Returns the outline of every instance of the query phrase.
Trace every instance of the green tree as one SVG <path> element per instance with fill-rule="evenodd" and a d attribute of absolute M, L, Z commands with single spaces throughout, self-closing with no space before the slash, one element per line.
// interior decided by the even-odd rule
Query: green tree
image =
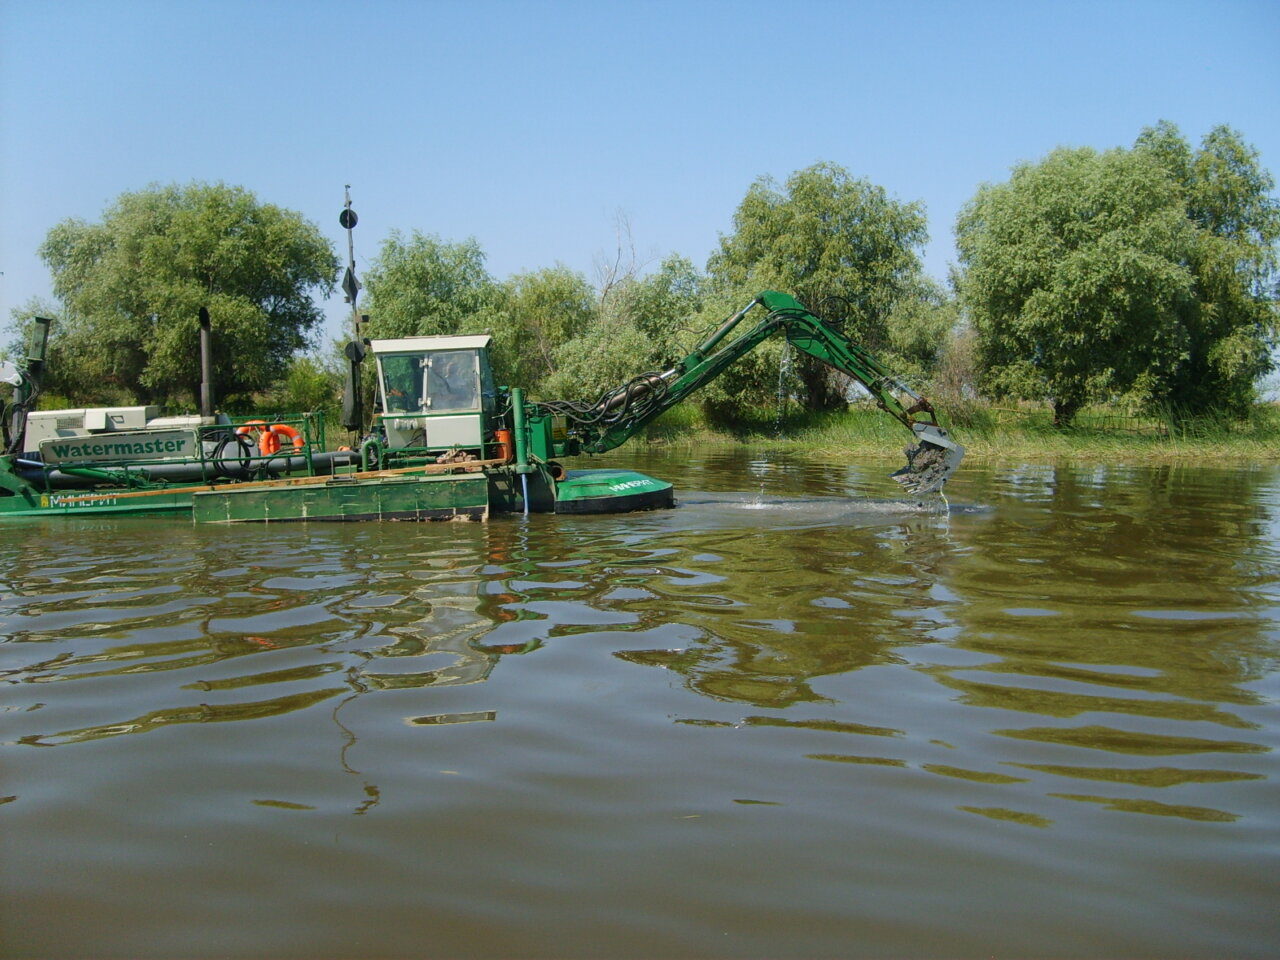
<path fill-rule="evenodd" d="M 369 335 L 382 338 L 477 333 L 492 324 L 502 304 L 503 291 L 488 273 L 483 252 L 475 239 L 450 244 L 435 236 L 416 231 L 407 239 L 398 231 L 391 232 L 362 281 L 367 295 L 363 308 L 370 314 Z"/>
<path fill-rule="evenodd" d="M 1186 217 L 1195 227 L 1195 237 L 1184 261 L 1194 280 L 1193 305 L 1184 317 L 1185 359 L 1169 382 L 1168 401 L 1197 413 L 1217 407 L 1239 415 L 1255 400 L 1258 382 L 1274 368 L 1273 354 L 1280 332 L 1277 320 L 1277 241 L 1280 237 L 1280 204 L 1270 195 L 1275 181 L 1261 166 L 1258 152 L 1244 143 L 1239 133 L 1223 125 L 1210 130 L 1194 154 L 1174 124 L 1162 122 L 1141 132 L 1134 149 L 1158 161 L 1181 188 Z"/>
<path fill-rule="evenodd" d="M 317 227 L 294 212 L 259 202 L 250 191 L 226 184 L 161 185 L 121 195 L 97 224 L 68 219 L 51 229 L 39 253 L 52 272 L 54 292 L 64 305 L 52 352 L 58 362 L 50 368 L 69 395 L 87 398 L 107 391 L 129 396 L 140 402 L 163 402 L 184 394 L 198 401 L 200 374 L 198 346 L 199 310 L 207 307 L 215 329 L 215 386 L 221 396 L 245 395 L 278 380 L 293 354 L 305 345 L 322 316 L 311 295 L 331 292 L 337 268 L 334 252 Z"/>
<path fill-rule="evenodd" d="M 583 276 L 562 265 L 513 276 L 503 283 L 502 312 L 493 324 L 495 372 L 500 381 L 534 390 L 556 369 L 556 353 L 563 344 L 587 331 L 595 321 L 597 306 L 595 291 Z"/>
<path fill-rule="evenodd" d="M 754 182 L 734 215 L 734 233 L 721 239 L 719 250 L 709 259 L 708 268 L 721 308 L 740 299 L 737 308 L 765 288 L 790 292 L 809 308 L 831 319 L 827 304 L 843 315 L 845 334 L 874 351 L 888 342 L 888 325 L 893 311 L 917 292 L 921 276 L 920 249 L 927 240 L 926 221 L 921 204 L 896 202 L 881 188 L 833 164 L 821 163 L 793 174 L 782 189 L 769 177 Z M 846 380 L 832 376 L 828 368 L 806 357 L 797 365 L 802 398 L 809 409 L 831 409 L 843 406 Z M 744 400 L 753 393 L 758 401 L 776 386 L 776 372 L 772 383 L 728 384 Z"/>
<path fill-rule="evenodd" d="M 664 369 L 695 347 L 695 317 L 702 304 L 704 279 L 688 259 L 672 254 L 652 273 L 639 278 L 631 273 L 613 280 L 599 303 L 592 323 L 557 349 L 554 361 L 555 374 L 546 381 L 544 392 L 548 398 L 592 398 L 642 373 Z"/>
<path fill-rule="evenodd" d="M 652 344 L 628 318 L 614 314 L 598 318 L 586 332 L 561 345 L 556 352 L 555 371 L 544 383 L 539 391 L 539 399 L 594 399 L 605 391 L 622 385 L 635 376 L 651 369 L 652 365 L 648 362 Z"/>
<path fill-rule="evenodd" d="M 706 280 L 689 259 L 672 253 L 661 262 L 655 271 L 642 277 L 632 277 L 612 290 L 610 301 L 601 307 L 625 317 L 652 343 L 647 359 L 660 363 L 663 357 L 674 360 L 682 357 L 695 347 L 700 330 L 692 324 L 704 305 Z"/>
<path fill-rule="evenodd" d="M 99 403 L 119 404 L 133 401 L 133 394 L 114 388 L 109 384 L 91 380 L 83 380 L 73 375 L 83 373 L 90 365 L 82 361 L 77 364 L 75 356 L 66 357 L 65 312 L 60 305 L 42 298 L 31 298 L 24 304 L 11 310 L 8 330 L 12 338 L 0 351 L 0 359 L 14 362 L 20 369 L 24 368 L 36 316 L 53 319 L 40 390 L 42 407 L 50 409 Z M 8 388 L 0 384 L 0 402 Z"/>
<path fill-rule="evenodd" d="M 960 324 L 960 307 L 957 298 L 941 284 L 929 277 L 921 275 L 912 293 L 897 302 L 887 320 L 888 343 L 877 354 L 901 379 L 923 383 L 932 379 Z"/>
<path fill-rule="evenodd" d="M 977 336 L 982 390 L 994 394 L 1052 401 L 1056 422 L 1067 425 L 1085 403 L 1123 396 L 1142 402 L 1163 395 L 1185 354 L 1184 319 L 1192 303 L 1192 277 L 1184 265 L 1195 236 L 1184 214 L 1181 193 L 1160 162 L 1143 153 L 1118 149 L 1103 152 L 1061 148 L 1039 163 L 1017 165 L 1008 183 L 983 186 L 957 219 L 957 241 L 963 273 L 958 281 L 961 298 Z"/>
<path fill-rule="evenodd" d="M 344 370 L 339 366 L 340 354 L 331 348 L 328 353 L 315 352 L 298 355 L 292 358 L 282 378 L 273 385 L 262 399 L 266 405 L 281 413 L 324 411 L 329 424 L 336 424 L 339 413 L 339 400 Z"/>

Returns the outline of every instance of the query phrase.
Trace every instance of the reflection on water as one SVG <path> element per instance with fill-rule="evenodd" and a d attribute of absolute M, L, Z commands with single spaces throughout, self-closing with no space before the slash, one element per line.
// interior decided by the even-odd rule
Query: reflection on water
<path fill-rule="evenodd" d="M 675 456 L 631 463 L 684 487 L 677 510 L 621 517 L 499 518 L 487 524 L 195 527 L 169 522 L 79 520 L 8 525 L 0 554 L 0 662 L 6 886 L 0 926 L 15 933 L 9 955 L 417 955 L 424 922 L 443 954 L 636 956 L 1267 955 L 1274 938 L 1265 837 L 1274 836 L 1280 603 L 1280 468 L 967 466 L 944 499 L 892 500 L 878 469 L 730 456 L 691 462 Z M 255 912 L 245 870 L 272 884 L 273 910 Z M 82 928 L 59 925 L 68 910 L 92 919 Z"/>

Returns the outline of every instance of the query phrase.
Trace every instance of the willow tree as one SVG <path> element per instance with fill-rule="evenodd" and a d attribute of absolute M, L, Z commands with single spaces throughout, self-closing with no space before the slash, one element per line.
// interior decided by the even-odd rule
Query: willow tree
<path fill-rule="evenodd" d="M 1257 151 L 1243 142 L 1239 133 L 1223 125 L 1210 130 L 1195 153 L 1173 124 L 1162 122 L 1141 132 L 1134 149 L 1160 162 L 1181 190 L 1184 212 L 1195 232 L 1185 262 L 1193 280 L 1192 306 L 1184 317 L 1185 359 L 1169 382 L 1168 402 L 1196 413 L 1218 408 L 1238 415 L 1256 399 L 1257 383 L 1275 367 L 1274 352 L 1280 337 L 1277 309 L 1277 242 L 1280 237 L 1280 203 L 1271 195 L 1275 181 L 1262 166 Z"/>
<path fill-rule="evenodd" d="M 597 295 L 585 277 L 563 265 L 553 267 L 511 276 L 501 285 L 503 294 L 500 312 L 493 325 L 495 372 L 502 382 L 521 386 L 535 391 L 544 380 L 555 372 L 558 365 L 556 355 L 563 345 L 591 328 L 597 316 Z"/>
<path fill-rule="evenodd" d="M 926 220 L 922 204 L 893 200 L 884 189 L 833 164 L 821 163 L 792 174 L 781 188 L 771 177 L 753 183 L 734 215 L 732 234 L 721 238 L 720 247 L 708 261 L 708 271 L 722 308 L 768 288 L 789 292 L 816 313 L 841 323 L 849 336 L 874 350 L 889 343 L 888 324 L 893 311 L 918 291 L 922 270 L 919 253 L 927 239 Z M 811 409 L 832 409 L 843 405 L 843 384 L 831 378 L 827 368 L 805 357 L 799 367 L 803 400 Z"/>
<path fill-rule="evenodd" d="M 264 388 L 280 377 L 294 353 L 305 345 L 323 317 L 313 297 L 331 292 L 338 265 L 332 249 L 318 228 L 298 213 L 258 201 L 250 191 L 226 184 L 161 185 L 121 195 L 97 224 L 71 219 L 52 227 L 39 253 L 52 272 L 54 293 L 64 304 L 51 349 L 52 386 L 73 397 L 109 393 L 131 397 L 138 402 L 164 402 L 183 393 L 198 401 L 200 376 L 198 341 L 200 308 L 208 308 L 215 330 L 215 382 L 220 395 L 244 395 Z"/>
<path fill-rule="evenodd" d="M 1060 148 L 1040 162 L 1018 165 L 1007 183 L 983 186 L 959 215 L 956 234 L 962 269 L 958 290 L 978 339 L 982 390 L 990 394 L 1051 401 L 1057 424 L 1066 425 L 1086 403 L 1125 396 L 1143 402 L 1163 395 L 1178 371 L 1186 350 L 1184 322 L 1193 302 L 1193 278 L 1185 264 L 1195 238 L 1177 185 L 1155 158 L 1136 151 Z"/>
<path fill-rule="evenodd" d="M 492 315 L 502 300 L 502 291 L 486 269 L 484 253 L 475 239 L 458 242 L 447 242 L 436 236 L 415 231 L 407 238 L 398 231 L 390 233 L 363 279 L 366 296 L 363 307 L 370 315 L 370 336 L 389 338 L 478 332 L 492 322 Z"/>
<path fill-rule="evenodd" d="M 553 358 L 554 374 L 545 381 L 542 394 L 549 398 L 594 398 L 604 391 L 615 388 L 642 373 L 669 369 L 673 362 L 684 357 L 696 344 L 696 334 L 688 329 L 698 323 L 696 316 L 702 304 L 704 279 L 688 259 L 674 254 L 664 259 L 655 271 L 639 277 L 633 271 L 612 279 L 596 307 L 593 321 L 558 347 Z"/>

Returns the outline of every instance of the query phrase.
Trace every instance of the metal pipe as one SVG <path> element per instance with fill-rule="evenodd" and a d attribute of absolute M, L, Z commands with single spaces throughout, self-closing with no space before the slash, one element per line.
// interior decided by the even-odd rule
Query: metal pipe
<path fill-rule="evenodd" d="M 512 387 L 511 392 L 511 398 L 515 446 L 516 472 L 526 476 L 531 470 L 528 458 L 528 430 L 523 395 L 523 389 L 519 387 Z"/>
<path fill-rule="evenodd" d="M 199 310 L 200 332 L 199 340 L 200 350 L 201 377 L 200 394 L 200 412 L 202 417 L 212 417 L 213 413 L 212 361 L 211 352 L 211 324 L 210 315 L 206 307 L 201 306 Z"/>
<path fill-rule="evenodd" d="M 14 389 L 13 401 L 10 406 L 11 416 L 7 453 L 23 452 L 28 412 L 38 394 L 42 380 L 50 329 L 53 320 L 35 316 L 29 339 L 25 370 L 22 374 L 22 380 Z"/>
<path fill-rule="evenodd" d="M 375 436 L 369 436 L 363 442 L 360 449 L 361 465 L 362 471 L 369 471 L 369 467 L 368 452 L 371 447 L 377 447 L 377 458 L 379 466 L 383 464 L 382 448 L 381 441 Z"/>
<path fill-rule="evenodd" d="M 521 490 L 523 512 L 527 517 L 529 510 L 528 475 L 532 468 L 528 460 L 528 443 L 526 414 L 522 387 L 513 387 L 511 391 L 516 469 L 521 478 Z"/>

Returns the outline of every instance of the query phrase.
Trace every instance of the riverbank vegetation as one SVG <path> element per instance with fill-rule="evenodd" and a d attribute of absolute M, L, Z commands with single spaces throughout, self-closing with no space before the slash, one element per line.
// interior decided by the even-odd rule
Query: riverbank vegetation
<path fill-rule="evenodd" d="M 1242 417 L 1190 417 L 1176 413 L 1134 415 L 1115 407 L 1090 406 L 1080 411 L 1070 427 L 1055 426 L 1050 405 L 1027 403 L 1004 407 L 973 400 L 947 405 L 941 420 L 966 447 L 967 459 L 1045 461 L 1065 459 L 1089 462 L 1149 463 L 1199 459 L 1215 462 L 1280 462 L 1280 403 L 1258 404 Z M 826 459 L 897 457 L 899 449 L 911 441 L 903 427 L 869 403 L 855 403 L 846 411 L 766 416 L 729 425 L 710 422 L 699 407 L 689 405 L 672 411 L 650 425 L 639 440 L 655 448 L 742 446 L 760 450 L 788 450 Z"/>
<path fill-rule="evenodd" d="M 955 224 L 959 262 L 946 284 L 926 275 L 920 259 L 928 228 L 925 210 L 830 162 L 751 184 L 704 270 L 676 252 L 653 264 L 637 257 L 623 221 L 616 248 L 591 279 L 559 264 L 501 279 L 491 276 L 477 240 L 450 241 L 416 230 L 388 234 L 357 286 L 364 337 L 490 333 L 498 382 L 523 386 L 531 399 L 592 399 L 643 371 L 668 369 L 764 289 L 784 290 L 881 359 L 907 386 L 929 397 L 976 456 L 1178 456 L 1239 448 L 1242 457 L 1262 455 L 1275 440 L 1275 408 L 1261 403 L 1260 386 L 1277 365 L 1280 213 L 1271 175 L 1237 131 L 1217 126 L 1194 149 L 1175 127 L 1163 122 L 1142 131 L 1130 148 L 1058 148 L 1040 161 L 1015 165 L 1008 182 L 982 185 Z M 96 225 L 71 220 L 53 227 L 42 249 L 60 303 L 30 305 L 14 315 L 15 344 L 33 314 L 56 315 L 43 404 L 64 399 L 68 406 L 145 402 L 186 409 L 197 390 L 197 311 L 206 306 L 215 326 L 215 380 L 223 408 L 238 413 L 325 408 L 335 422 L 347 363 L 340 344 L 314 343 L 320 313 L 312 297 L 333 290 L 337 261 L 316 227 L 237 188 L 196 184 L 124 193 Z M 900 424 L 864 406 L 860 388 L 783 341 L 767 341 L 649 431 L 655 443 L 714 438 L 849 452 L 851 443 L 879 449 L 902 440 Z"/>

